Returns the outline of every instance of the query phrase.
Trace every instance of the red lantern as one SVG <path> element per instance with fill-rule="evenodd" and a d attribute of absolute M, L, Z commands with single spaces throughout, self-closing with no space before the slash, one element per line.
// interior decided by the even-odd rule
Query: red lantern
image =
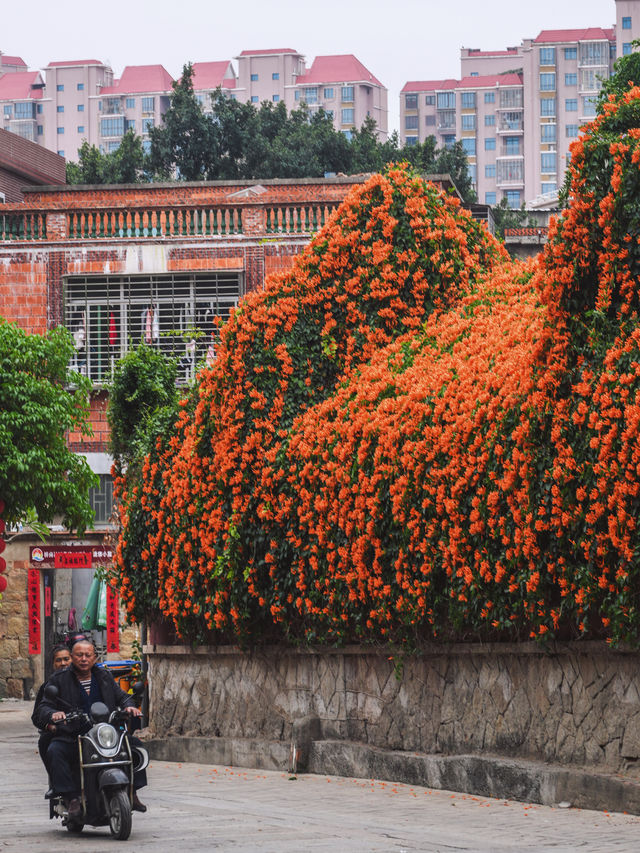
<path fill-rule="evenodd" d="M 6 590 L 7 584 L 7 580 L 5 576 L 4 575 L 0 575 L 0 593 L 4 592 Z"/>

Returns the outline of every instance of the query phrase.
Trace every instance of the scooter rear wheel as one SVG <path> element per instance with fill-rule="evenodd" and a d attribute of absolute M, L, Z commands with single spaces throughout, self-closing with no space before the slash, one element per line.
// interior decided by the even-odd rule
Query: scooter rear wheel
<path fill-rule="evenodd" d="M 109 799 L 109 822 L 111 834 L 118 840 L 126 840 L 130 835 L 132 824 L 131 804 L 125 791 L 121 790 L 113 794 Z"/>
<path fill-rule="evenodd" d="M 69 820 L 67 820 L 66 827 L 69 832 L 75 834 L 79 834 L 83 831 L 84 825 L 82 822 L 78 822 Z"/>

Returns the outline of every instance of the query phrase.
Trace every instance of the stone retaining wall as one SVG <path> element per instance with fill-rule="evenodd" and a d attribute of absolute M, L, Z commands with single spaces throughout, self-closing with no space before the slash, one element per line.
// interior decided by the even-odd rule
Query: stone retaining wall
<path fill-rule="evenodd" d="M 575 643 L 545 651 L 532 644 L 440 647 L 404 660 L 362 649 L 333 650 L 318 652 L 270 649 L 247 655 L 234 648 L 191 648 L 176 646 L 148 646 L 151 732 L 157 739 L 173 735 L 216 738 L 246 738 L 306 745 L 315 740 L 346 740 L 389 750 L 452 755 L 484 753 L 617 770 L 631 768 L 640 756 L 640 654 L 611 650 L 599 643 Z"/>

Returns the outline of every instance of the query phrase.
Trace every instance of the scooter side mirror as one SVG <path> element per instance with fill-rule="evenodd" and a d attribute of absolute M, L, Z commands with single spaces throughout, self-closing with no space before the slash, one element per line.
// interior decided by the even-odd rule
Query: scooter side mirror
<path fill-rule="evenodd" d="M 59 695 L 59 691 L 56 686 L 51 684 L 47 684 L 44 689 L 44 695 L 47 699 L 51 701 L 55 701 Z"/>
<path fill-rule="evenodd" d="M 133 684 L 132 689 L 134 696 L 141 696 L 144 692 L 145 686 L 142 681 L 138 681 Z"/>

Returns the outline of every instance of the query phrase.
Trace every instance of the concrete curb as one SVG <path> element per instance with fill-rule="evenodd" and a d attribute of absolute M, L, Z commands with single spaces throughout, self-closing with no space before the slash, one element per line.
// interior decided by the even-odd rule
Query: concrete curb
<path fill-rule="evenodd" d="M 442 756 L 392 751 L 347 741 L 314 740 L 300 754 L 297 771 L 336 776 L 392 781 L 429 788 L 449 790 L 468 794 L 554 806 L 568 804 L 577 808 L 640 814 L 640 780 L 531 761 L 493 756 L 471 755 Z M 240 738 L 170 737 L 150 740 L 145 744 L 152 759 L 233 766 L 286 771 L 291 767 L 292 749 L 283 742 Z"/>

